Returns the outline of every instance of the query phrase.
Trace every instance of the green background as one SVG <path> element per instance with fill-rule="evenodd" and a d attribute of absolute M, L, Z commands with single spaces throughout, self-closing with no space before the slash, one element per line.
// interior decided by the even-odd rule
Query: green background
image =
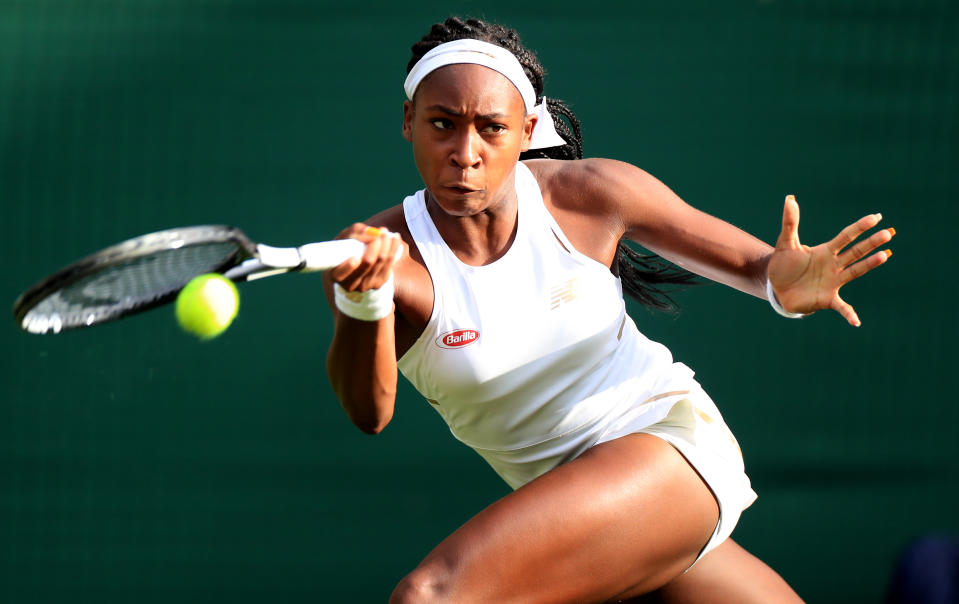
<path fill-rule="evenodd" d="M 5 267 L 0 299 L 10 303 L 37 279 L 80 256 L 140 233 L 189 224 L 233 223 L 260 241 L 283 246 L 329 238 L 344 226 L 398 201 L 421 185 L 400 128 L 403 78 L 410 44 L 449 13 L 482 16 L 517 27 L 548 68 L 547 94 L 568 100 L 584 123 L 587 154 L 628 160 L 657 175 L 691 203 L 773 242 L 778 232 L 783 196 L 795 192 L 803 208 L 803 242 L 819 243 L 865 213 L 880 211 L 899 232 L 890 264 L 843 291 L 865 323 L 854 330 L 833 313 L 793 322 L 777 317 L 765 303 L 715 285 L 680 294 L 683 311 L 677 318 L 633 308 L 640 328 L 694 368 L 739 437 L 758 498 L 733 536 L 775 568 L 810 602 L 879 602 L 898 554 L 917 535 L 959 532 L 959 457 L 953 271 L 959 125 L 959 3 L 946 0 L 693 1 L 610 3 L 365 3 L 234 0 L 124 1 L 0 0 L 0 249 Z M 177 331 L 169 307 L 92 330 L 40 337 L 20 332 L 11 319 L 0 332 L 0 602 L 379 602 L 437 541 L 507 489 L 474 453 L 454 441 L 438 416 L 404 384 L 392 426 L 373 438 L 352 428 L 332 396 L 323 365 L 332 327 L 317 276 L 295 276 L 244 285 L 240 317 L 225 336 L 201 345 Z"/>

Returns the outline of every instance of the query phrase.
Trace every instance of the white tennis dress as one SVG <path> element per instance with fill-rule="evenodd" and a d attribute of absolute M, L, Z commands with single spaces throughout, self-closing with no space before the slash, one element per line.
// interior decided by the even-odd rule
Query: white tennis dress
<path fill-rule="evenodd" d="M 515 240 L 504 256 L 485 266 L 468 266 L 455 257 L 435 227 L 426 208 L 424 190 L 404 199 L 405 220 L 433 281 L 434 301 L 432 316 L 420 337 L 398 362 L 399 369 L 447 422 L 454 437 L 477 451 L 514 490 L 598 443 L 636 432 L 655 434 L 673 444 L 701 474 L 720 502 L 721 520 L 704 553 L 729 536 L 741 513 L 756 497 L 744 472 L 741 453 L 718 410 L 693 377 L 693 371 L 681 363 L 674 363 L 669 349 L 644 337 L 626 312 L 620 280 L 604 265 L 576 251 L 546 208 L 535 176 L 520 162 L 515 177 L 519 220 Z"/>

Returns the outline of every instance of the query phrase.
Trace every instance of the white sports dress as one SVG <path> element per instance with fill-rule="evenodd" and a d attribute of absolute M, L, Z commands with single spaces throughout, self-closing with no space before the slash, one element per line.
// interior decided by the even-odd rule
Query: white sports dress
<path fill-rule="evenodd" d="M 703 554 L 729 536 L 740 515 L 756 498 L 745 473 L 739 447 L 712 401 L 693 378 L 693 370 L 673 361 L 669 349 L 642 336 L 626 312 L 620 280 L 605 266 L 575 250 L 544 205 L 539 186 L 531 172 L 520 162 L 514 175 L 519 208 L 516 238 L 505 255 L 486 266 L 470 266 L 460 261 L 446 245 L 426 210 L 424 190 L 404 199 L 405 220 L 433 281 L 434 307 L 428 324 L 414 345 L 399 359 L 398 368 L 446 421 L 454 437 L 476 450 L 514 490 L 595 445 L 630 433 L 643 432 L 657 435 L 674 445 L 701 474 L 720 502 L 720 522 Z"/>

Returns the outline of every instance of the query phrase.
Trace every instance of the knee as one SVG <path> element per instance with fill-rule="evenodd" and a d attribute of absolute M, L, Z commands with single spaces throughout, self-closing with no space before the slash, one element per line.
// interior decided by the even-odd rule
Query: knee
<path fill-rule="evenodd" d="M 449 574 L 437 569 L 420 567 L 416 569 L 401 580 L 394 590 L 389 600 L 390 604 L 404 604 L 415 603 L 419 604 L 445 602 L 449 601 L 450 591 Z"/>

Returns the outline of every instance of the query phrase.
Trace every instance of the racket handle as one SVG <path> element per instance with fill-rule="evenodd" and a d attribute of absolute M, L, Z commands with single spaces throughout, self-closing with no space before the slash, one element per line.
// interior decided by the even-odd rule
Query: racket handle
<path fill-rule="evenodd" d="M 365 244 L 355 239 L 341 239 L 307 244 L 298 248 L 303 265 L 302 272 L 322 271 L 330 269 L 353 257 L 361 256 L 365 250 Z"/>

